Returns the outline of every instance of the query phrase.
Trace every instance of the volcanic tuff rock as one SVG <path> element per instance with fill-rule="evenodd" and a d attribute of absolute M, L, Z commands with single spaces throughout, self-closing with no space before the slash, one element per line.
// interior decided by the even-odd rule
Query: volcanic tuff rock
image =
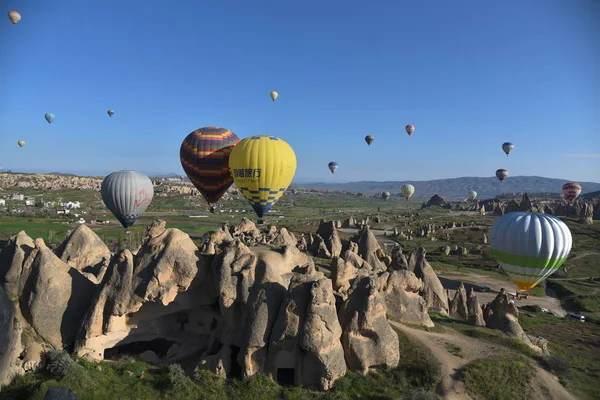
<path fill-rule="evenodd" d="M 367 225 L 350 241 L 336 240 L 336 224 L 323 222 L 321 226 L 322 242 L 327 252 L 340 253 L 331 260 L 331 279 L 317 269 L 311 257 L 300 250 L 305 244 L 285 228 L 272 227 L 259 229 L 247 218 L 236 225 L 223 227 L 206 235 L 199 250 L 187 234 L 158 220 L 149 225 L 139 248 L 134 253 L 126 249 L 111 254 L 95 234 L 84 226 L 76 228 L 53 253 L 41 239 L 33 240 L 23 232 L 13 237 L 0 251 L 0 282 L 6 291 L 5 297 L 0 292 L 0 366 L 12 365 L 9 376 L 0 376 L 6 382 L 13 374 L 36 369 L 41 363 L 40 353 L 49 347 L 72 349 L 76 355 L 95 360 L 119 358 L 123 354 L 133 354 L 153 363 L 183 363 L 188 368 L 208 369 L 227 377 L 248 377 L 263 372 L 274 378 L 288 373 L 294 383 L 326 391 L 348 369 L 364 374 L 380 365 L 397 366 L 400 356 L 397 336 L 386 318 L 433 327 L 427 308 L 448 312 L 448 301 L 439 280 L 425 258 L 425 250 L 420 248 L 404 256 L 399 246 L 391 257 L 385 254 Z M 36 340 L 19 345 L 21 324 L 24 329 L 34 329 Z M 477 323 L 477 314 L 470 309 L 466 318 Z M 502 312 L 496 305 L 493 315 L 502 322 Z M 305 246 L 317 241 L 309 233 Z"/>

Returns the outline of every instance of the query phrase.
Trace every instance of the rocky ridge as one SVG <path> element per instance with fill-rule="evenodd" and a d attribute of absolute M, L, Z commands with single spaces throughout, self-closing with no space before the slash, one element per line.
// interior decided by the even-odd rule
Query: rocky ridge
<path fill-rule="evenodd" d="M 260 229 L 250 220 L 243 218 L 238 224 L 207 233 L 199 248 L 182 230 L 166 227 L 163 220 L 150 224 L 139 248 L 111 253 L 94 232 L 85 225 L 78 226 L 56 249 L 49 249 L 41 239 L 32 239 L 24 231 L 16 235 L 0 250 L 0 383 L 6 383 L 14 376 L 41 367 L 45 350 L 63 348 L 81 357 L 93 360 L 117 358 L 124 354 L 134 354 L 152 363 L 182 363 L 190 369 L 207 369 L 223 376 L 247 378 L 261 371 L 277 380 L 284 374 L 291 374 L 294 383 L 325 391 L 349 370 L 364 374 L 383 366 L 395 367 L 401 358 L 397 337 L 388 320 L 432 326 L 429 309 L 473 323 L 500 329 L 520 339 L 540 353 L 547 351 L 543 340 L 526 336 L 518 324 L 518 311 L 506 294 L 500 293 L 494 302 L 481 306 L 474 294 L 461 291 L 450 302 L 422 247 L 405 255 L 399 246 L 390 253 L 383 250 L 366 223 L 351 240 L 340 240 L 335 223 L 322 221 L 312 239 L 298 238 L 286 229 L 273 226 Z M 327 256 L 332 261 L 329 269 L 318 268 L 303 250 Z M 33 330 L 35 339 L 20 343 L 22 329 Z"/>

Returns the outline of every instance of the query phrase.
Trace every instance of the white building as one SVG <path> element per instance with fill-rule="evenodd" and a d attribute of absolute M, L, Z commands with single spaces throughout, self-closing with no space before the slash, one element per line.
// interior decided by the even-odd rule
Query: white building
<path fill-rule="evenodd" d="M 22 200 L 20 201 L 24 200 L 24 195 L 22 194 L 13 194 L 11 198 L 13 200 Z"/>
<path fill-rule="evenodd" d="M 4 199 L 0 199 L 0 207 L 5 207 L 6 203 Z"/>
<path fill-rule="evenodd" d="M 80 202 L 78 201 L 74 202 L 72 202 L 62 203 L 62 207 L 66 208 L 67 209 L 73 209 L 80 208 L 81 206 Z"/>
<path fill-rule="evenodd" d="M 28 200 L 30 199 L 26 200 L 25 201 L 25 206 L 33 206 L 35 205 L 35 201 L 33 200 Z"/>

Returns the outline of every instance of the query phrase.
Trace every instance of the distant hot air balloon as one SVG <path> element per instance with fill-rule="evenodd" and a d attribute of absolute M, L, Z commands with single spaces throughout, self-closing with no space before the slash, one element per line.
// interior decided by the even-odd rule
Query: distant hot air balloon
<path fill-rule="evenodd" d="M 8 17 L 13 24 L 14 25 L 16 25 L 21 19 L 21 15 L 19 12 L 12 10 L 8 12 Z"/>
<path fill-rule="evenodd" d="M 522 291 L 528 291 L 559 269 L 566 260 L 572 246 L 572 235 L 566 224 L 558 218 L 550 215 L 540 213 L 510 212 L 497 219 L 492 226 L 490 234 L 490 241 L 494 256 L 503 269 Z"/>
<path fill-rule="evenodd" d="M 111 109 L 110 108 L 107 112 L 107 114 L 110 116 L 108 117 L 112 117 L 114 115 L 115 111 Z"/>
<path fill-rule="evenodd" d="M 338 163 L 333 161 L 328 164 L 328 167 L 332 174 L 336 173 L 335 172 L 338 168 Z"/>
<path fill-rule="evenodd" d="M 409 200 L 412 195 L 414 194 L 415 190 L 414 186 L 409 184 L 406 184 L 402 186 L 401 191 L 404 196 L 406 200 Z"/>
<path fill-rule="evenodd" d="M 391 196 L 390 192 L 386 192 L 388 191 L 382 193 L 382 199 L 383 197 L 384 201 L 387 201 L 390 197 Z"/>
<path fill-rule="evenodd" d="M 235 183 L 238 188 L 249 201 L 254 210 L 260 219 L 267 213 L 284 193 L 294 177 L 296 169 L 296 156 L 291 146 L 283 140 L 273 136 L 252 136 L 244 139 L 233 147 L 229 160 L 229 167 Z"/>
<path fill-rule="evenodd" d="M 374 141 L 374 137 L 371 135 L 367 135 L 366 137 L 365 135 L 365 140 L 368 145 L 370 146 L 373 141 Z"/>
<path fill-rule="evenodd" d="M 52 123 L 55 119 L 56 118 L 54 114 L 52 113 L 46 113 L 45 116 L 45 118 L 48 123 Z"/>
<path fill-rule="evenodd" d="M 505 169 L 498 169 L 496 172 L 496 177 L 502 182 L 506 179 L 508 175 L 508 171 Z"/>
<path fill-rule="evenodd" d="M 229 159 L 232 148 L 240 141 L 239 137 L 229 130 L 218 127 L 204 127 L 194 131 L 185 138 L 180 148 L 180 159 L 183 169 L 190 180 L 199 191 L 208 203 L 216 203 L 234 182 L 229 170 Z"/>
<path fill-rule="evenodd" d="M 512 152 L 514 150 L 514 146 L 513 143 L 509 142 L 506 142 L 502 144 L 502 150 L 506 153 L 507 157 L 511 151 Z"/>
<path fill-rule="evenodd" d="M 23 147 L 25 145 L 25 141 L 21 140 L 20 140 L 17 142 L 20 147 Z"/>
<path fill-rule="evenodd" d="M 477 192 L 475 191 L 471 191 L 469 194 L 469 199 L 474 200 L 477 196 Z"/>
<path fill-rule="evenodd" d="M 573 202 L 580 194 L 582 190 L 582 188 L 579 184 L 571 182 L 563 185 L 562 190 L 562 192 L 564 196 L 568 201 Z"/>
<path fill-rule="evenodd" d="M 275 101 L 278 97 L 278 92 L 274 91 L 271 91 L 270 94 L 270 99 L 271 97 L 272 101 Z"/>
<path fill-rule="evenodd" d="M 406 131 L 409 136 L 415 131 L 415 126 L 411 124 L 407 124 L 405 128 Z"/>
<path fill-rule="evenodd" d="M 106 206 L 120 222 L 124 228 L 128 228 L 134 224 L 142 213 L 146 210 L 152 200 L 154 192 L 151 180 L 145 175 L 139 172 L 130 170 L 122 170 L 110 174 L 103 179 L 101 186 L 101 194 L 103 202 Z"/>

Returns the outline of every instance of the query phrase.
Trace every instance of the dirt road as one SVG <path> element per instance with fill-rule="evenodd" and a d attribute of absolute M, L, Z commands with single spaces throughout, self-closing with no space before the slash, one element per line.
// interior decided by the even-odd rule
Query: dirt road
<path fill-rule="evenodd" d="M 436 389 L 437 394 L 444 399 L 455 400 L 471 399 L 466 390 L 464 383 L 460 378 L 460 370 L 467 364 L 475 360 L 501 354 L 515 354 L 512 350 L 463 335 L 456 331 L 449 328 L 443 333 L 429 332 L 409 327 L 400 323 L 389 321 L 393 326 L 409 336 L 413 340 L 422 344 L 430 350 L 432 354 L 441 364 L 442 379 Z M 532 385 L 533 392 L 530 400 L 576 400 L 561 384 L 556 377 L 546 371 L 536 367 L 536 375 L 533 380 Z M 458 355 L 449 352 L 448 348 L 460 349 L 459 353 L 455 351 Z"/>

